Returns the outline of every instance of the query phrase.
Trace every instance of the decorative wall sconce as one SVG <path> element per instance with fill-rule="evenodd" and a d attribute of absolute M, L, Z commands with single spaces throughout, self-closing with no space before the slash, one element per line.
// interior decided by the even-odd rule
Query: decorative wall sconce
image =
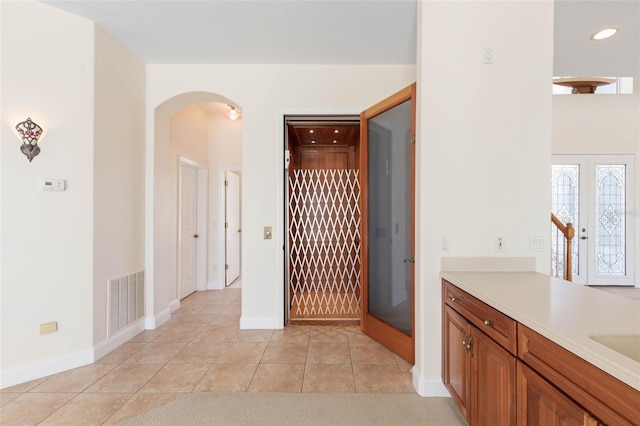
<path fill-rule="evenodd" d="M 29 162 L 40 153 L 40 148 L 37 143 L 43 131 L 43 129 L 29 118 L 27 120 L 20 123 L 16 127 L 16 128 L 23 142 L 21 149 L 22 153 L 28 158 Z"/>
<path fill-rule="evenodd" d="M 241 115 L 239 110 L 236 107 L 229 105 L 230 109 L 225 115 L 230 119 L 233 121 L 234 121 L 241 117 L 239 116 Z"/>

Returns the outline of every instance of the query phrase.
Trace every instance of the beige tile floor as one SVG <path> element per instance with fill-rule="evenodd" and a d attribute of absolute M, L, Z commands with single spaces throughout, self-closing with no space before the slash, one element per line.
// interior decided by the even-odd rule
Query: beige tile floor
<path fill-rule="evenodd" d="M 356 325 L 334 324 L 293 325 L 281 330 L 240 330 L 238 326 L 240 315 L 240 290 L 237 285 L 223 290 L 198 292 L 181 301 L 181 306 L 167 323 L 155 330 L 146 330 L 93 364 L 5 389 L 0 394 L 0 422 L 3 426 L 16 425 L 87 425 L 114 424 L 192 392 L 250 392 L 415 393 L 411 382 L 410 365 L 362 333 Z"/>

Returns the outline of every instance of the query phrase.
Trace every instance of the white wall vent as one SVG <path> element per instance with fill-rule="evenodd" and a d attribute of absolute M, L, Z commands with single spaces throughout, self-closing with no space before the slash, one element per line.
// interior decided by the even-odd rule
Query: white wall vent
<path fill-rule="evenodd" d="M 108 335 L 111 336 L 144 316 L 144 294 L 145 278 L 144 271 L 139 272 L 108 280 L 107 315 L 108 331 Z"/>

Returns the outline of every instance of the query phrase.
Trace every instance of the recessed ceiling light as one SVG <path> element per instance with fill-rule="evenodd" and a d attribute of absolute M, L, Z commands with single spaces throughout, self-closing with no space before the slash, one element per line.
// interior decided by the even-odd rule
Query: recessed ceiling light
<path fill-rule="evenodd" d="M 594 34 L 591 38 L 594 40 L 600 40 L 605 39 L 612 36 L 617 33 L 618 29 L 616 28 L 608 28 L 600 31 Z"/>
<path fill-rule="evenodd" d="M 309 131 L 310 134 L 314 133 L 314 131 L 315 130 L 311 129 Z"/>
<path fill-rule="evenodd" d="M 339 133 L 339 131 L 340 130 L 336 129 L 335 128 L 334 133 L 338 134 L 336 133 Z"/>
<path fill-rule="evenodd" d="M 333 142 L 335 145 L 338 141 L 337 140 L 333 140 Z"/>
<path fill-rule="evenodd" d="M 317 143 L 316 142 L 316 140 L 311 140 L 310 142 L 313 144 Z"/>

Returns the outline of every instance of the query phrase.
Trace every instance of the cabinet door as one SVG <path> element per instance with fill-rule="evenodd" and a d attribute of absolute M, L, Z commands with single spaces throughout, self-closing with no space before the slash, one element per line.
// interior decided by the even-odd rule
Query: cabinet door
<path fill-rule="evenodd" d="M 587 414 L 581 407 L 571 400 L 523 363 L 518 361 L 518 426 L 544 426 L 548 425 L 577 426 L 595 426 L 601 424 Z"/>
<path fill-rule="evenodd" d="M 472 325 L 471 330 L 471 369 L 470 382 L 472 403 L 471 407 L 470 424 L 475 425 L 510 426 L 516 423 L 516 358 Z"/>
<path fill-rule="evenodd" d="M 470 394 L 469 382 L 470 366 L 470 358 L 466 352 L 463 340 L 469 336 L 470 330 L 470 325 L 465 319 L 445 304 L 443 314 L 443 381 L 445 385 L 467 421 L 468 421 Z"/>

